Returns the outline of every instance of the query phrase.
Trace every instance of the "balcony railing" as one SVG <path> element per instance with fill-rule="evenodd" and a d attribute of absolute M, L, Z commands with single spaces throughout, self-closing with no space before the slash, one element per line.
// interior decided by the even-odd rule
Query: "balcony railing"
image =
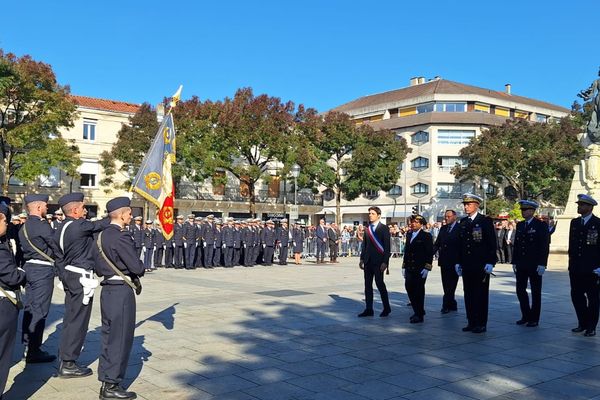
<path fill-rule="evenodd" d="M 176 197 L 181 199 L 214 201 L 249 202 L 249 195 L 243 196 L 239 188 L 227 188 L 220 194 L 216 194 L 201 187 L 189 184 L 179 184 L 176 189 Z M 272 192 L 266 190 L 257 190 L 255 195 L 257 203 L 276 204 L 294 204 L 294 193 L 288 193 L 284 196 L 281 192 L 275 197 Z M 302 205 L 312 205 L 323 206 L 323 195 L 303 192 L 297 192 L 297 204 Z"/>

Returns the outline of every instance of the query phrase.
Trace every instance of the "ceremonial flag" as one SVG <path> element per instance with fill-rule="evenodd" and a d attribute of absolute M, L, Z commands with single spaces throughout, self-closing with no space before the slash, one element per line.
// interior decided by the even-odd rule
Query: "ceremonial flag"
<path fill-rule="evenodd" d="M 175 129 L 172 115 L 170 111 L 163 120 L 149 151 L 146 155 L 134 180 L 130 190 L 139 194 L 147 200 L 154 204 L 159 210 L 158 216 L 162 229 L 164 237 L 168 240 L 173 236 L 174 224 L 174 200 L 175 192 L 171 169 L 172 164 L 175 163 Z"/>

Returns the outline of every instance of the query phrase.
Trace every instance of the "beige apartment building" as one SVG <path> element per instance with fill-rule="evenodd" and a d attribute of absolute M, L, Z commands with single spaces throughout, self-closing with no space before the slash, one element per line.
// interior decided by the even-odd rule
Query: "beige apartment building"
<path fill-rule="evenodd" d="M 392 129 L 400 138 L 404 138 L 412 150 L 402 166 L 401 178 L 389 192 L 380 191 L 368 193 L 351 202 L 342 200 L 341 209 L 343 225 L 366 221 L 368 207 L 372 205 L 380 206 L 385 222 L 401 222 L 412 213 L 414 207 L 430 221 L 440 221 L 447 208 L 462 210 L 460 200 L 462 192 L 473 191 L 483 195 L 479 182 L 459 183 L 451 172 L 454 165 L 463 163 L 458 152 L 486 128 L 504 123 L 508 118 L 520 118 L 535 122 L 550 123 L 570 114 L 568 109 L 549 103 L 512 94 L 510 85 L 506 85 L 504 91 L 491 90 L 442 79 L 438 77 L 427 81 L 421 77 L 411 79 L 408 87 L 387 92 L 361 97 L 333 109 L 350 115 L 358 123 L 368 123 L 376 129 Z M 336 203 L 327 191 L 324 195 L 325 201 L 325 211 L 334 215 Z M 491 194 L 505 188 L 489 185 L 487 192 Z"/>

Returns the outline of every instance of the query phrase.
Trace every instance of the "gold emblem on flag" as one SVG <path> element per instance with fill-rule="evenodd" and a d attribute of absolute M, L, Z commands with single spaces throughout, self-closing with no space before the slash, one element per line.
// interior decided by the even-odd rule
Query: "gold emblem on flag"
<path fill-rule="evenodd" d="M 147 188 L 151 190 L 158 190 L 161 186 L 161 176 L 156 172 L 150 172 L 144 177 L 145 183 Z"/>
<path fill-rule="evenodd" d="M 166 224 L 172 224 L 173 222 L 173 211 L 174 211 L 173 207 L 167 206 L 168 207 L 164 207 L 162 211 L 162 222 Z"/>
<path fill-rule="evenodd" d="M 171 136 L 170 129 L 169 127 L 165 127 L 163 131 L 163 135 L 164 141 L 165 144 L 169 144 L 171 141 Z"/>

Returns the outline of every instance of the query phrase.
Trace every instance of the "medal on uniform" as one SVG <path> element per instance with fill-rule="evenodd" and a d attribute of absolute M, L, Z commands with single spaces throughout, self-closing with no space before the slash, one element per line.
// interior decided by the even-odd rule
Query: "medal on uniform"
<path fill-rule="evenodd" d="M 482 228 L 477 225 L 473 228 L 472 234 L 473 240 L 476 242 L 481 242 L 482 240 Z"/>
<path fill-rule="evenodd" d="M 598 241 L 598 232 L 595 227 L 587 231 L 586 245 L 597 245 Z"/>

